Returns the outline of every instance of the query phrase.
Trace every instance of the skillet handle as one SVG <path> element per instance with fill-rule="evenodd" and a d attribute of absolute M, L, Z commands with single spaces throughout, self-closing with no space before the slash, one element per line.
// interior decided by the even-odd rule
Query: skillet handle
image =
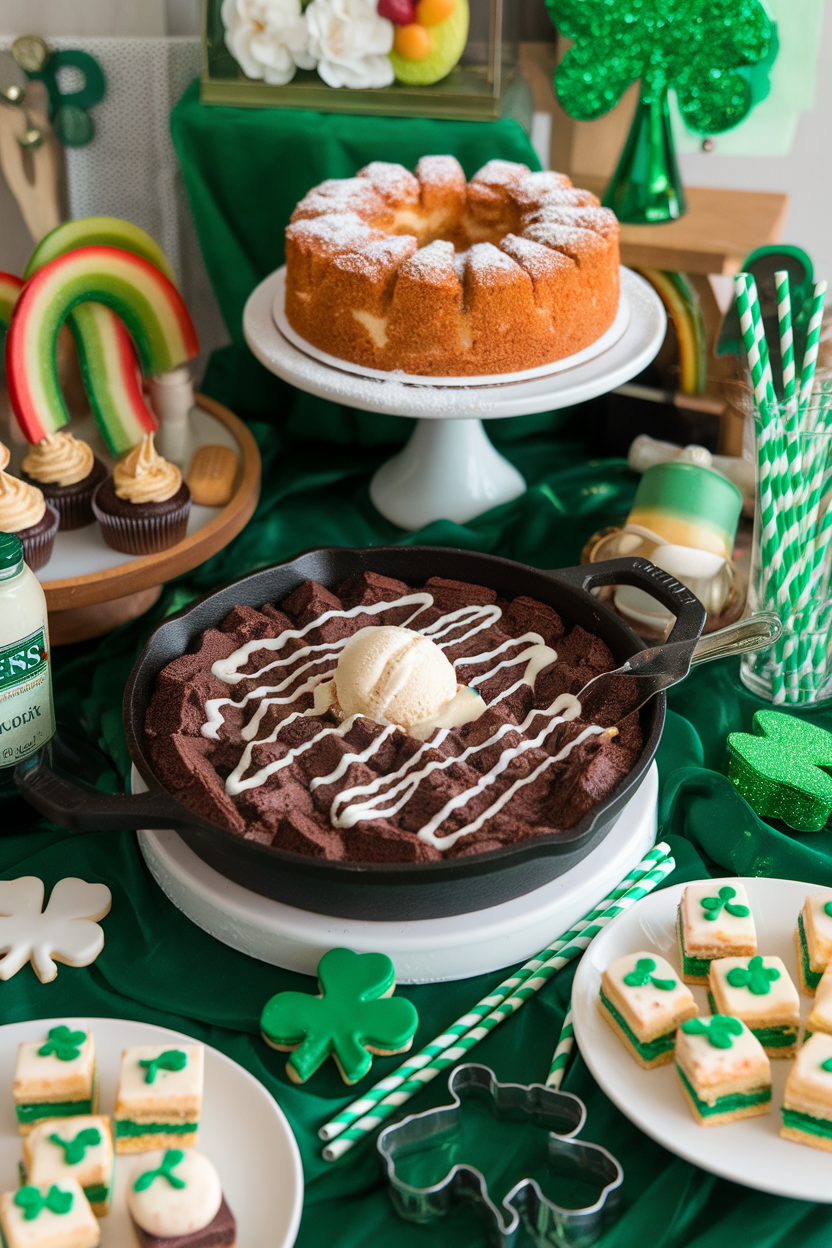
<path fill-rule="evenodd" d="M 642 589 L 667 607 L 676 617 L 675 624 L 665 643 L 688 641 L 694 643 L 699 639 L 706 620 L 706 609 L 689 589 L 666 572 L 641 557 L 627 557 L 571 568 L 551 570 L 546 574 L 587 592 L 594 588 L 606 585 L 629 584 Z"/>
<path fill-rule="evenodd" d="M 15 783 L 24 799 L 45 817 L 73 832 L 87 832 L 149 828 L 170 828 L 173 821 L 169 800 L 162 795 L 149 792 L 134 795 L 106 793 L 83 781 L 70 776 L 51 764 L 46 750 L 42 750 L 32 759 L 17 765 L 14 772 Z"/>

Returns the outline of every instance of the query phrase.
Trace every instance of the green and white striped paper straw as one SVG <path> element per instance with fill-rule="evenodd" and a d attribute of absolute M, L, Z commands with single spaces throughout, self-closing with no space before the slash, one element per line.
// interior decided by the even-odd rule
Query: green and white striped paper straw
<path fill-rule="evenodd" d="M 458 1037 L 455 1045 L 431 1056 L 431 1045 L 404 1065 L 413 1073 L 396 1088 L 374 1104 L 371 1110 L 344 1130 L 323 1149 L 323 1158 L 333 1162 L 351 1149 L 355 1143 L 377 1127 L 424 1086 L 444 1070 L 455 1063 L 500 1023 L 519 1009 L 527 999 L 541 989 L 556 972 L 575 958 L 580 957 L 593 938 L 612 920 L 654 889 L 675 867 L 675 859 L 667 857 L 650 870 L 621 897 L 571 942 L 541 963 L 515 990 L 465 1034 Z M 419 1058 L 424 1060 L 420 1068 L 414 1065 Z"/>
<path fill-rule="evenodd" d="M 528 961 L 452 1024 L 448 1029 L 417 1053 L 411 1055 L 390 1075 L 380 1081 L 319 1129 L 319 1137 L 327 1141 L 333 1139 L 363 1116 L 388 1094 L 404 1083 L 414 1071 L 421 1069 L 440 1053 L 449 1048 L 466 1032 L 499 1005 L 548 959 L 580 934 L 585 928 L 602 914 L 670 853 L 669 846 L 661 841 L 620 882 L 607 898 L 601 901 L 570 930 L 555 940 L 552 946 Z"/>
<path fill-rule="evenodd" d="M 807 333 L 807 338 L 801 370 L 799 403 L 801 412 L 807 412 L 812 391 L 819 347 L 819 343 L 827 285 L 826 281 L 815 284 L 813 295 L 813 301 Z"/>
<path fill-rule="evenodd" d="M 795 398 L 795 366 L 789 276 L 788 271 L 783 270 L 774 273 L 777 300 L 784 402 L 791 405 Z"/>
<path fill-rule="evenodd" d="M 561 1031 L 559 1040 L 554 1053 L 546 1085 L 556 1090 L 560 1089 L 565 1074 L 565 1070 L 574 1044 L 574 1031 L 572 1019 L 572 1007 L 570 1002 Z"/>

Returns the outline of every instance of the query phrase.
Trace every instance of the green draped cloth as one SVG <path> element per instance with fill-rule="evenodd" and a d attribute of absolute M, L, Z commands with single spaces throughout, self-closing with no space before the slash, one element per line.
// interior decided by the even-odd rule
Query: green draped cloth
<path fill-rule="evenodd" d="M 211 587 L 314 546 L 420 542 L 486 551 L 544 568 L 574 564 L 589 534 L 626 516 L 637 481 L 622 461 L 592 461 L 577 420 L 559 427 L 553 417 L 502 422 L 502 449 L 528 479 L 528 493 L 464 526 L 441 521 L 408 535 L 378 516 L 367 496 L 369 478 L 408 423 L 387 430 L 387 445 L 377 445 L 379 418 L 343 411 L 257 380 L 246 390 L 239 379 L 257 374 L 239 338 L 241 305 L 252 286 L 280 261 L 280 232 L 296 199 L 324 176 L 349 174 L 373 157 L 394 158 L 410 165 L 425 151 L 456 151 L 469 173 L 492 155 L 534 161 L 524 134 L 511 122 L 486 126 L 199 107 L 191 90 L 173 113 L 173 129 L 203 250 L 235 343 L 211 368 L 209 389 L 248 415 L 263 456 L 263 492 L 257 512 L 243 533 L 218 555 L 165 589 L 153 611 L 104 639 L 54 652 L 54 684 L 61 731 L 99 747 L 110 763 L 98 782 L 108 790 L 121 787 L 130 768 L 121 723 L 120 695 L 140 647 L 156 623 Z M 189 922 L 162 894 L 144 865 L 132 832 L 72 835 L 20 808 L 3 817 L 0 870 L 5 879 L 34 874 L 50 886 L 68 874 L 106 883 L 114 894 L 103 953 L 89 969 L 60 968 L 56 982 L 41 986 L 29 966 L 0 988 L 3 1021 L 70 1015 L 131 1017 L 180 1029 L 230 1055 L 263 1082 L 287 1114 L 301 1149 L 307 1189 L 299 1247 L 479 1248 L 487 1242 L 483 1225 L 468 1206 L 426 1229 L 405 1223 L 393 1211 L 371 1139 L 331 1166 L 321 1160 L 320 1124 L 401 1060 L 376 1057 L 370 1077 L 348 1090 L 331 1062 L 299 1088 L 285 1076 L 285 1056 L 267 1047 L 257 1031 L 260 1012 L 271 995 L 286 988 L 316 992 L 313 980 L 263 964 L 223 946 Z M 659 754 L 662 834 L 670 841 L 678 866 L 669 884 L 713 874 L 763 874 L 832 885 L 832 834 L 797 835 L 760 821 L 725 778 L 725 734 L 748 726 L 758 703 L 741 688 L 735 662 L 700 667 L 670 697 L 670 711 Z M 563 1086 L 583 1098 L 589 1111 L 583 1138 L 606 1145 L 625 1169 L 621 1217 L 601 1241 L 604 1248 L 729 1248 L 738 1242 L 760 1248 L 829 1248 L 832 1221 L 829 1208 L 762 1194 L 714 1177 L 662 1149 L 622 1116 L 596 1085 L 577 1054 Z M 571 966 L 474 1050 L 471 1057 L 492 1067 L 501 1081 L 544 1081 L 570 994 Z M 455 983 L 399 989 L 420 1011 L 416 1047 L 428 1041 L 501 980 L 503 972 Z M 407 1107 L 419 1111 L 448 1100 L 446 1079 L 439 1077 Z M 828 712 L 815 720 L 832 727 Z"/>

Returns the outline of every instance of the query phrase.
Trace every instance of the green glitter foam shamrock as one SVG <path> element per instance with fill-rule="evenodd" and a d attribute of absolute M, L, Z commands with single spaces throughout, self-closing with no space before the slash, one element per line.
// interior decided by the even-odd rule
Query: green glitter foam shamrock
<path fill-rule="evenodd" d="M 182 1189 L 186 1187 L 186 1181 L 174 1174 L 173 1170 L 184 1160 L 185 1155 L 183 1151 L 177 1148 L 165 1151 L 160 1167 L 143 1172 L 138 1176 L 133 1185 L 135 1192 L 143 1192 L 153 1183 L 156 1178 L 164 1178 L 170 1186 L 176 1189 Z"/>
<path fill-rule="evenodd" d="M 146 1069 L 145 1082 L 149 1084 L 154 1083 L 159 1070 L 178 1072 L 185 1068 L 187 1061 L 187 1054 L 180 1050 L 169 1050 L 152 1059 L 139 1059 L 139 1065 Z"/>
<path fill-rule="evenodd" d="M 704 918 L 708 921 L 715 921 L 724 907 L 727 913 L 735 917 L 747 917 L 750 912 L 749 908 L 743 904 L 731 902 L 736 895 L 736 890 L 731 886 L 724 886 L 720 888 L 717 897 L 711 896 L 702 898 L 700 904 L 706 912 Z"/>
<path fill-rule="evenodd" d="M 305 1082 L 332 1054 L 346 1083 L 356 1083 L 370 1070 L 372 1053 L 399 1053 L 409 1048 L 418 1024 L 416 1008 L 406 999 L 391 996 L 395 985 L 395 972 L 390 958 L 380 953 L 357 954 L 347 949 L 332 949 L 324 955 L 318 965 L 320 996 L 296 992 L 282 992 L 271 998 L 262 1012 L 260 1023 L 263 1039 L 273 1048 L 292 1051 L 286 1065 L 287 1074 L 295 1082 Z"/>
<path fill-rule="evenodd" d="M 832 734 L 814 724 L 781 712 L 762 709 L 754 715 L 751 734 L 733 733 L 728 736 L 728 777 L 759 816 L 781 820 L 794 830 L 817 831 L 823 828 L 832 813 L 832 778 L 822 768 L 832 766 Z"/>
<path fill-rule="evenodd" d="M 717 1014 L 708 1019 L 696 1018 L 688 1020 L 682 1024 L 682 1030 L 688 1034 L 698 1034 L 706 1036 L 710 1045 L 715 1048 L 726 1049 L 733 1047 L 733 1037 L 743 1034 L 743 1026 L 740 1020 L 732 1016 Z"/>
<path fill-rule="evenodd" d="M 71 1031 L 65 1024 L 51 1029 L 48 1033 L 48 1040 L 38 1049 L 38 1054 L 45 1057 L 54 1054 L 57 1059 L 63 1061 L 75 1060 L 80 1054 L 80 1050 L 87 1038 L 86 1031 Z"/>
<path fill-rule="evenodd" d="M 71 1210 L 73 1202 L 73 1192 L 63 1190 L 54 1185 L 50 1187 L 45 1197 L 37 1187 L 31 1185 L 27 1185 L 20 1188 L 14 1196 L 14 1203 L 24 1211 L 24 1221 L 31 1221 L 37 1218 L 44 1208 L 57 1215 L 62 1215 L 67 1213 Z"/>
<path fill-rule="evenodd" d="M 676 985 L 676 981 L 672 979 L 661 979 L 651 974 L 656 968 L 656 962 L 651 958 L 642 958 L 637 960 L 634 970 L 623 977 L 623 984 L 632 987 L 643 987 L 649 983 L 657 989 L 670 992 Z"/>
<path fill-rule="evenodd" d="M 101 1135 L 98 1129 L 92 1127 L 83 1129 L 71 1140 L 65 1140 L 55 1133 L 50 1134 L 49 1140 L 64 1150 L 65 1160 L 65 1165 L 76 1165 L 83 1161 L 87 1147 L 95 1147 L 101 1143 Z"/>
<path fill-rule="evenodd" d="M 771 983 L 780 978 L 780 973 L 778 969 L 764 967 L 762 956 L 756 955 L 749 960 L 747 968 L 741 967 L 735 967 L 728 971 L 726 977 L 727 983 L 733 987 L 740 988 L 747 988 L 754 995 L 767 995 L 771 990 Z"/>

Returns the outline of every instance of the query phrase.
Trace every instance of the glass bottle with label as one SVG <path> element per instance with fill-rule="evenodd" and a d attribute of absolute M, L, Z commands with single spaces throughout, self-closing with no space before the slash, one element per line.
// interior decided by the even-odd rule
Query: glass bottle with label
<path fill-rule="evenodd" d="M 13 768 L 44 746 L 55 733 L 46 599 L 40 583 L 24 561 L 22 543 L 15 534 L 0 533 L 0 795 L 11 796 L 17 792 L 13 779 Z"/>

